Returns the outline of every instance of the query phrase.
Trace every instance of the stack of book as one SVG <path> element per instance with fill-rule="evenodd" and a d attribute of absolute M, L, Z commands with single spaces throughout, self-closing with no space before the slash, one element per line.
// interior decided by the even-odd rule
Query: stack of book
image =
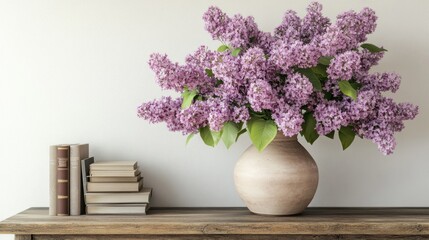
<path fill-rule="evenodd" d="M 92 157 L 82 161 L 82 174 L 88 175 L 88 179 L 83 179 L 85 185 L 86 181 L 85 191 L 86 213 L 89 214 L 146 214 L 149 208 L 149 204 L 152 193 L 152 189 L 147 187 L 143 187 L 143 179 L 137 165 L 137 161 L 104 161 L 94 162 Z"/>
<path fill-rule="evenodd" d="M 50 197 L 49 214 L 53 216 L 57 216 L 80 215 L 84 213 L 83 190 L 81 179 L 82 181 L 81 172 L 81 160 L 89 157 L 89 144 L 63 144 L 61 145 L 54 145 L 50 146 Z"/>

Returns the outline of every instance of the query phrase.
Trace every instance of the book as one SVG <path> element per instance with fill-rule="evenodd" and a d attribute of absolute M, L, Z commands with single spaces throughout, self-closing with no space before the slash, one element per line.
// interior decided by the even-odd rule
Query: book
<path fill-rule="evenodd" d="M 90 170 L 97 170 L 106 171 L 110 170 L 117 171 L 131 171 L 137 169 L 137 162 L 135 161 L 100 161 L 96 162 L 90 166 Z"/>
<path fill-rule="evenodd" d="M 81 160 L 89 157 L 89 144 L 74 144 L 70 146 L 70 215 L 79 215 L 84 212 L 83 193 L 83 188 L 81 182 L 82 182 L 81 173 Z"/>
<path fill-rule="evenodd" d="M 87 204 L 86 210 L 87 214 L 146 214 L 146 213 L 149 208 L 149 204 Z"/>
<path fill-rule="evenodd" d="M 57 196 L 57 190 L 56 192 L 57 186 L 57 146 L 53 144 L 50 148 L 49 159 L 50 157 L 49 164 L 49 192 L 50 196 L 49 203 L 49 215 L 54 216 L 58 215 L 57 214 L 56 208 Z"/>
<path fill-rule="evenodd" d="M 87 204 L 95 204 L 118 203 L 149 203 L 152 196 L 152 188 L 145 187 L 143 188 L 142 188 L 140 192 L 130 193 L 88 193 L 85 195 L 85 199 Z"/>
<path fill-rule="evenodd" d="M 90 182 L 101 182 L 99 183 L 106 182 L 138 182 L 141 177 L 140 173 L 139 175 L 138 175 L 134 177 L 90 177 Z"/>
<path fill-rule="evenodd" d="M 57 189 L 56 187 L 57 193 L 56 206 L 57 216 L 66 216 L 70 215 L 69 208 L 69 175 L 70 157 L 69 152 L 70 154 L 70 149 L 69 145 L 60 145 L 56 147 L 57 159 Z"/>
<path fill-rule="evenodd" d="M 143 179 L 142 177 L 139 181 L 139 182 L 130 183 L 124 182 L 126 183 L 100 183 L 88 182 L 87 185 L 87 192 L 139 192 L 141 189 L 143 185 Z"/>
<path fill-rule="evenodd" d="M 102 177 L 134 177 L 140 174 L 140 171 L 137 169 L 133 170 L 123 171 L 106 171 L 90 170 L 90 176 L 93 177 L 97 177 L 95 176 Z"/>
<path fill-rule="evenodd" d="M 90 166 L 93 162 L 94 164 L 94 157 L 91 157 L 81 160 L 81 165 L 82 175 L 81 173 L 82 179 L 82 183 L 84 195 L 88 194 L 87 193 L 87 176 L 89 175 L 90 171 Z"/>

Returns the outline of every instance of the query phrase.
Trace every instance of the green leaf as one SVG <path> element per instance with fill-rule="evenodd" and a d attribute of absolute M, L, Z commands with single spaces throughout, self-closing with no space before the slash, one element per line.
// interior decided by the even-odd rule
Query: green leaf
<path fill-rule="evenodd" d="M 217 50 L 219 52 L 223 52 L 229 49 L 229 46 L 225 45 L 221 45 Z"/>
<path fill-rule="evenodd" d="M 330 56 L 323 56 L 319 58 L 318 63 L 319 63 L 326 66 L 330 65 L 330 61 L 334 58 Z"/>
<path fill-rule="evenodd" d="M 343 80 L 339 82 L 339 87 L 341 91 L 344 95 L 348 96 L 354 100 L 358 99 L 357 98 L 357 92 L 350 83 L 349 81 Z"/>
<path fill-rule="evenodd" d="M 236 48 L 232 51 L 231 55 L 235 57 L 238 56 L 241 51 L 241 48 Z"/>
<path fill-rule="evenodd" d="M 363 85 L 355 81 L 351 80 L 349 82 L 352 87 L 356 90 L 360 89 L 362 86 Z"/>
<path fill-rule="evenodd" d="M 235 141 L 237 141 L 240 136 L 246 132 L 247 132 L 247 129 L 245 128 L 243 129 L 241 129 L 238 133 L 236 138 Z"/>
<path fill-rule="evenodd" d="M 272 120 L 266 120 L 258 118 L 253 118 L 247 121 L 247 127 L 253 144 L 260 152 L 264 150 L 268 145 L 270 143 L 271 143 L 277 134 L 278 131 L 275 122 Z"/>
<path fill-rule="evenodd" d="M 349 127 L 341 127 L 339 131 L 339 138 L 341 142 L 343 150 L 344 150 L 350 146 L 354 139 L 356 134 L 353 130 L 352 127 L 348 126 Z"/>
<path fill-rule="evenodd" d="M 205 72 L 208 77 L 213 77 L 214 75 L 212 69 L 205 69 Z"/>
<path fill-rule="evenodd" d="M 381 48 L 372 44 L 368 43 L 365 43 L 360 46 L 365 49 L 366 49 L 370 52 L 372 53 L 376 53 L 384 51 L 388 51 L 382 47 Z"/>
<path fill-rule="evenodd" d="M 206 126 L 202 128 L 200 128 L 200 135 L 204 143 L 209 146 L 213 147 L 215 146 L 215 142 L 213 138 L 212 133 L 209 127 L 210 126 Z"/>
<path fill-rule="evenodd" d="M 189 134 L 186 140 L 186 146 L 189 142 L 195 135 L 194 133 L 190 133 L 192 134 Z"/>
<path fill-rule="evenodd" d="M 232 144 L 236 141 L 238 133 L 239 133 L 240 130 L 239 125 L 233 122 L 226 122 L 223 127 L 222 130 L 222 139 L 227 149 L 229 149 Z"/>
<path fill-rule="evenodd" d="M 325 135 L 327 137 L 331 139 L 334 139 L 335 131 L 333 131 Z"/>
<path fill-rule="evenodd" d="M 215 83 L 215 87 L 217 87 L 224 83 L 222 80 L 217 79 Z"/>
<path fill-rule="evenodd" d="M 211 131 L 212 137 L 213 137 L 214 145 L 215 146 L 217 145 L 221 138 L 223 134 L 223 132 L 222 131 L 216 132 L 215 131 Z"/>
<path fill-rule="evenodd" d="M 334 97 L 332 93 L 330 92 L 325 92 L 324 94 L 324 98 L 328 100 L 332 100 Z"/>
<path fill-rule="evenodd" d="M 308 142 L 311 144 L 312 144 L 318 139 L 319 135 L 316 130 L 315 128 L 316 126 L 316 121 L 312 113 L 313 112 L 306 112 L 303 117 L 304 117 L 304 122 L 302 126 L 302 133 L 307 142 Z"/>
<path fill-rule="evenodd" d="M 325 65 L 319 64 L 318 65 L 310 69 L 314 72 L 314 73 L 319 75 L 323 77 L 327 77 L 327 72 L 326 74 L 327 67 Z"/>
<path fill-rule="evenodd" d="M 314 72 L 310 69 L 297 69 L 297 73 L 298 72 L 302 74 L 307 77 L 312 84 L 315 89 L 320 91 L 322 88 L 321 82 L 320 80 Z"/>
<path fill-rule="evenodd" d="M 183 101 L 181 107 L 183 109 L 187 109 L 192 103 L 195 97 L 198 93 L 197 90 L 193 89 L 195 90 L 189 91 L 186 87 L 183 93 L 182 92 Z"/>

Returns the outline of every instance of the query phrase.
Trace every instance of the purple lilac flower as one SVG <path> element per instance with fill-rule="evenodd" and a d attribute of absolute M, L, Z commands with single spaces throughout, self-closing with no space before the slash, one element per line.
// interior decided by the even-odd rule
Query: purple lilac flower
<path fill-rule="evenodd" d="M 231 120 L 235 122 L 236 123 L 240 123 L 245 122 L 250 119 L 250 114 L 248 108 L 245 106 L 239 106 L 241 107 L 234 106 L 231 115 Z"/>
<path fill-rule="evenodd" d="M 336 25 L 332 25 L 327 28 L 326 32 L 322 35 L 316 36 L 313 39 L 311 43 L 317 47 L 323 56 L 335 56 L 338 52 L 342 52 L 344 51 L 349 47 L 350 43 L 350 39 L 343 33 L 341 29 L 339 29 Z"/>
<path fill-rule="evenodd" d="M 145 119 L 152 123 L 156 123 L 163 122 L 175 116 L 176 110 L 180 108 L 181 102 L 181 98 L 173 99 L 169 96 L 160 98 L 159 100 L 154 100 L 144 103 L 138 107 L 138 117 Z"/>
<path fill-rule="evenodd" d="M 324 90 L 330 93 L 335 97 L 342 96 L 343 94 L 340 90 L 338 82 L 338 80 L 328 79 L 327 80 L 323 86 L 323 90 Z"/>
<path fill-rule="evenodd" d="M 320 35 L 326 32 L 326 28 L 329 26 L 330 22 L 329 18 L 323 16 L 321 10 L 322 12 L 322 6 L 320 3 L 314 2 L 307 7 L 307 15 L 303 18 L 302 22 L 301 33 L 301 40 L 306 43 L 309 43 L 316 35 Z"/>
<path fill-rule="evenodd" d="M 344 109 L 346 109 L 346 115 L 350 122 L 355 121 L 356 121 L 367 118 L 369 115 L 373 113 L 376 104 L 377 98 L 381 97 L 380 96 L 376 91 L 372 90 L 362 90 L 364 91 L 359 91 L 359 93 L 356 101 L 354 101 L 349 98 L 347 98 L 343 99 L 344 103 Z"/>
<path fill-rule="evenodd" d="M 229 104 L 225 101 L 224 101 L 219 98 L 214 98 L 216 99 L 211 99 L 207 101 L 208 106 L 209 110 L 208 119 L 208 123 L 210 127 L 210 129 L 217 132 L 221 130 L 225 122 L 229 121 L 231 116 L 231 112 L 229 106 Z"/>
<path fill-rule="evenodd" d="M 251 38 L 256 38 L 258 31 L 257 26 L 252 17 L 245 18 L 240 15 L 235 15 L 227 25 L 226 32 L 224 36 L 224 40 L 228 43 L 234 48 L 241 47 L 247 47 L 249 43 Z"/>
<path fill-rule="evenodd" d="M 262 49 L 263 49 L 264 53 L 267 54 L 271 52 L 272 46 L 273 44 L 276 40 L 274 36 L 272 36 L 272 34 L 268 32 L 265 32 L 259 31 L 256 36 L 253 43 L 251 41 L 251 47 L 258 47 Z"/>
<path fill-rule="evenodd" d="M 217 7 L 213 6 L 212 6 L 203 14 L 203 19 L 205 23 L 205 28 L 211 35 L 214 40 L 218 40 L 216 39 L 222 40 L 222 38 L 225 34 L 226 33 L 226 29 L 230 21 L 231 21 L 229 17 Z"/>
<path fill-rule="evenodd" d="M 332 59 L 327 71 L 329 78 L 335 80 L 350 80 L 352 77 L 354 72 L 356 72 L 360 67 L 360 58 L 359 54 L 354 51 L 348 51 L 338 55 L 333 59 Z"/>
<path fill-rule="evenodd" d="M 302 129 L 302 125 L 304 121 L 300 108 L 296 107 L 292 107 L 286 104 L 281 104 L 278 108 L 274 109 L 273 112 L 272 116 L 275 122 L 284 135 L 290 137 L 295 135 L 299 133 Z"/>
<path fill-rule="evenodd" d="M 180 114 L 180 121 L 183 125 L 183 129 L 182 130 L 183 134 L 188 134 L 197 132 L 200 128 L 207 126 L 208 124 L 209 107 L 206 101 L 196 101 L 196 102 L 192 104 L 189 108 L 183 110 Z"/>
<path fill-rule="evenodd" d="M 275 31 L 275 35 L 279 40 L 280 38 L 283 42 L 290 43 L 291 43 L 297 40 L 299 40 L 301 28 L 301 19 L 298 17 L 296 12 L 291 10 L 289 10 L 285 12 L 281 25 L 276 28 Z"/>
<path fill-rule="evenodd" d="M 356 77 L 357 78 L 361 78 L 366 76 L 371 68 L 372 67 L 378 64 L 378 62 L 382 59 L 384 55 L 384 51 L 379 52 L 375 53 L 371 53 L 370 51 L 366 49 L 362 49 L 359 53 L 360 55 L 360 59 L 361 65 L 359 70 L 355 73 Z"/>
<path fill-rule="evenodd" d="M 201 69 L 201 70 L 210 69 L 214 66 L 213 65 L 217 60 L 218 59 L 220 54 L 216 51 L 212 51 L 207 48 L 209 47 L 204 46 L 200 46 L 194 53 L 187 56 L 185 60 L 186 64 L 188 65 L 197 67 Z"/>
<path fill-rule="evenodd" d="M 240 62 L 240 58 L 232 56 L 227 53 L 223 53 L 219 58 L 216 63 L 214 63 L 212 70 L 216 78 L 228 83 L 239 85 L 243 83 L 243 79 L 242 75 L 240 71 L 241 66 Z"/>
<path fill-rule="evenodd" d="M 233 57 L 230 50 L 220 53 L 201 46 L 193 53 L 187 56 L 183 65 L 173 62 L 165 55 L 155 53 L 150 56 L 149 66 L 155 73 L 156 79 L 161 88 L 181 92 L 186 88 L 198 91 L 198 98 L 186 109 L 181 109 L 182 99 L 167 97 L 147 102 L 138 107 L 138 116 L 152 123 L 165 122 L 171 131 L 179 131 L 184 134 L 195 133 L 202 127 L 209 126 L 212 131 L 220 131 L 226 121 L 243 123 L 252 118 L 252 111 L 260 112 L 265 118 L 274 120 L 278 128 L 286 136 L 296 135 L 301 129 L 304 113 L 312 112 L 316 120 L 316 130 L 320 135 L 325 135 L 344 126 L 352 126 L 357 134 L 374 142 L 382 153 L 391 155 L 396 145 L 394 134 L 404 129 L 404 121 L 415 118 L 418 112 L 418 107 L 409 103 L 395 103 L 392 99 L 382 96 L 383 91 L 397 92 L 400 84 L 400 76 L 394 73 L 369 73 L 370 68 L 378 63 L 383 56 L 384 52 L 373 53 L 358 46 L 375 30 L 377 18 L 373 10 L 366 8 L 359 12 L 351 11 L 338 15 L 336 22 L 331 24 L 329 19 L 322 15 L 322 6 L 318 3 L 311 3 L 307 9 L 307 14 L 301 19 L 294 10 L 286 12 L 281 23 L 272 34 L 259 30 L 253 18 L 236 15 L 230 17 L 216 7 L 210 7 L 203 17 L 206 29 L 214 39 L 220 40 L 233 48 L 240 47 L 241 53 Z M 323 86 L 322 91 L 315 91 L 308 78 L 298 73 L 299 69 L 316 67 L 321 56 L 331 56 L 333 59 L 327 70 L 328 79 L 322 80 Z M 352 79 L 360 84 L 356 100 L 344 97 L 339 88 L 338 81 Z"/>
<path fill-rule="evenodd" d="M 166 122 L 168 127 L 172 131 L 179 131 L 183 128 L 180 122 L 176 121 L 178 113 L 179 113 L 182 102 L 181 98 L 173 99 L 169 97 L 163 97 L 160 99 L 147 102 L 138 107 L 138 117 L 145 119 L 152 123 Z"/>
<path fill-rule="evenodd" d="M 149 65 L 150 67 L 155 73 L 158 85 L 159 85 L 164 89 L 170 89 L 175 90 L 179 92 L 183 90 L 184 83 L 177 80 L 182 77 L 178 74 L 180 66 L 176 63 L 172 63 L 168 58 L 167 55 L 163 55 L 155 53 L 150 56 Z"/>
<path fill-rule="evenodd" d="M 397 104 L 392 99 L 384 97 L 380 97 L 377 101 L 374 113 L 368 116 L 369 117 L 359 122 L 358 121 L 357 129 L 358 133 L 363 137 L 371 140 L 378 145 L 379 150 L 386 155 L 393 153 L 393 151 L 396 145 L 393 133 L 401 131 L 404 127 L 403 121 L 413 119 L 418 113 L 418 107 L 408 103 L 403 103 Z"/>
<path fill-rule="evenodd" d="M 246 79 L 251 81 L 252 82 L 256 81 L 258 79 L 266 79 L 267 66 L 267 62 L 265 58 L 265 54 L 261 48 L 254 47 L 256 48 L 251 48 L 246 51 L 241 58 L 241 68 L 242 76 Z"/>
<path fill-rule="evenodd" d="M 299 106 L 305 105 L 309 100 L 310 96 L 313 92 L 313 86 L 309 80 L 308 79 L 308 78 L 300 74 L 296 73 L 297 74 L 293 74 L 288 78 L 286 83 L 284 87 L 284 97 L 292 103 Z"/>
<path fill-rule="evenodd" d="M 366 84 L 365 85 L 364 89 L 375 89 L 379 91 L 387 91 L 396 92 L 399 88 L 401 80 L 401 78 L 398 74 L 394 73 L 376 73 L 372 74 L 369 74 L 359 79 L 360 83 Z"/>
<path fill-rule="evenodd" d="M 353 45 L 358 45 L 356 44 L 366 40 L 366 35 L 371 33 L 375 30 L 376 26 L 376 22 L 377 18 L 374 11 L 368 8 L 364 8 L 359 14 L 353 11 L 349 11 L 344 13 L 337 16 L 337 20 L 336 24 L 339 28 L 345 32 L 354 43 Z"/>
<path fill-rule="evenodd" d="M 285 72 L 289 72 L 292 67 L 297 66 L 301 68 L 308 68 L 317 65 L 318 60 L 321 55 L 316 46 L 309 44 L 304 44 L 300 41 L 295 41 L 294 43 L 290 44 L 286 42 L 279 42 L 277 47 L 271 51 L 271 56 L 270 61 Z"/>
<path fill-rule="evenodd" d="M 276 98 L 273 90 L 270 84 L 267 82 L 263 80 L 258 80 L 252 83 L 251 82 L 248 92 L 248 99 L 251 106 L 254 111 L 259 112 L 263 110 L 264 109 L 271 109 L 273 108 L 276 101 Z"/>
<path fill-rule="evenodd" d="M 348 124 L 347 117 L 345 113 L 341 109 L 340 104 L 334 101 L 326 101 L 323 103 L 319 103 L 316 107 L 314 111 L 314 116 L 317 122 L 316 125 L 316 131 L 321 135 L 325 135 L 335 130 L 337 130 L 342 126 L 347 126 Z"/>

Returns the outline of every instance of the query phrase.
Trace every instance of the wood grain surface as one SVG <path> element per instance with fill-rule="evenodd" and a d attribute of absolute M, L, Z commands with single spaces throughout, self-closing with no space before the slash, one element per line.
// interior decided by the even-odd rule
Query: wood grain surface
<path fill-rule="evenodd" d="M 119 216 L 113 215 L 98 216 L 90 215 L 61 217 L 57 216 L 48 216 L 48 208 L 31 208 L 1 222 L 0 223 L 0 233 L 4 234 L 33 235 L 33 239 L 38 239 L 36 235 L 45 235 L 47 240 L 49 235 L 60 235 L 64 237 L 54 239 L 69 239 L 66 235 L 82 234 L 82 239 L 97 239 L 93 235 L 129 235 L 127 239 L 145 239 L 143 238 L 133 238 L 134 235 L 148 235 L 148 239 L 152 239 L 149 235 L 198 235 L 213 235 L 209 240 L 226 234 L 241 235 L 260 235 L 261 239 L 265 235 L 321 235 L 317 239 L 324 239 L 323 235 L 335 235 L 389 235 L 391 239 L 396 239 L 395 236 L 418 236 L 429 235 L 429 208 L 308 208 L 302 215 L 284 217 L 255 215 L 242 208 L 188 208 L 178 209 L 174 208 L 156 209 L 150 210 L 148 215 Z"/>

